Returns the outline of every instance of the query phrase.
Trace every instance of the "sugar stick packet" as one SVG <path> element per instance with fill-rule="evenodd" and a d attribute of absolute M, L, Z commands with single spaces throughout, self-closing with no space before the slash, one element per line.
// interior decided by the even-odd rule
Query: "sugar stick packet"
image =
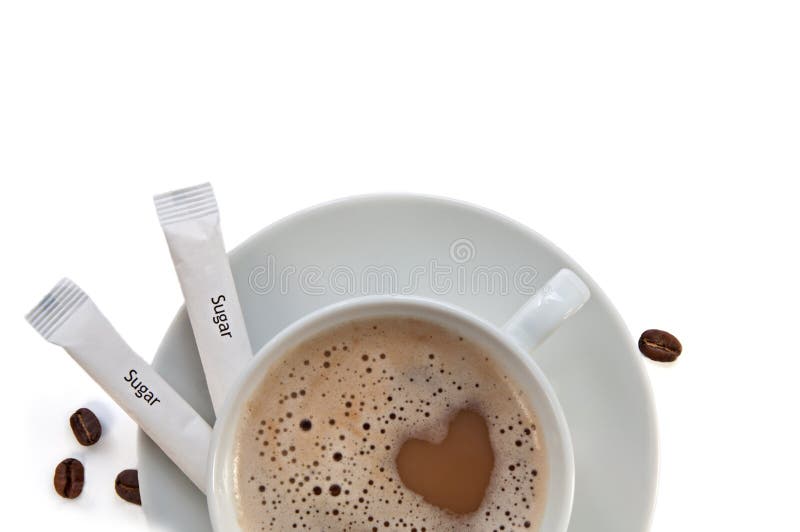
<path fill-rule="evenodd" d="M 50 342 L 64 348 L 70 355 L 111 397 L 195 484 L 202 490 L 206 490 L 206 470 L 212 429 L 178 393 L 148 364 L 132 350 L 88 296 L 76 285 L 68 279 L 62 279 L 25 318 L 40 335 Z"/>
<path fill-rule="evenodd" d="M 221 231 L 218 208 L 211 184 L 203 184 L 157 195 L 154 198 L 158 216 L 165 235 L 186 303 L 186 308 L 194 334 L 214 409 L 219 413 L 230 387 L 252 358 L 252 351 Z"/>

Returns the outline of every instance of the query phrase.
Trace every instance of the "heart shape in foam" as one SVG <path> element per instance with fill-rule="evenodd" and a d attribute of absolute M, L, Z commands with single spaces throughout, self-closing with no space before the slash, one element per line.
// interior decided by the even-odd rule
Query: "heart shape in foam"
<path fill-rule="evenodd" d="M 421 496 L 430 504 L 457 514 L 466 514 L 476 511 L 481 505 L 490 482 L 494 465 L 494 454 L 485 418 L 475 411 L 466 409 L 458 412 L 450 421 L 447 434 L 441 442 L 435 443 L 419 439 L 409 439 L 402 445 L 396 458 L 396 463 L 401 480 L 407 488 Z"/>

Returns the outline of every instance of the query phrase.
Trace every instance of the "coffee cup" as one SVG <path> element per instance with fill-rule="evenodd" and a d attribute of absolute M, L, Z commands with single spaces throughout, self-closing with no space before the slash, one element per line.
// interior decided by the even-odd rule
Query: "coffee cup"
<path fill-rule="evenodd" d="M 567 421 L 551 386 L 530 353 L 591 297 L 588 287 L 571 270 L 560 270 L 502 327 L 498 327 L 458 307 L 421 297 L 405 296 L 369 296 L 343 301 L 309 314 L 287 327 L 263 347 L 243 370 L 228 394 L 213 431 L 200 430 L 199 416 L 187 410 L 187 405 L 143 361 L 131 359 L 132 351 L 117 361 L 115 353 L 92 351 L 95 345 L 127 346 L 105 320 L 101 331 L 92 315 L 97 308 L 82 309 L 88 299 L 85 295 L 75 296 L 75 288 L 70 289 L 70 300 L 63 304 L 51 293 L 28 318 L 43 336 L 66 349 L 110 394 L 206 494 L 212 524 L 216 532 L 241 530 L 240 502 L 235 479 L 235 452 L 239 423 L 253 394 L 283 355 L 307 339 L 339 325 L 359 320 L 386 318 L 411 318 L 436 325 L 462 336 L 477 345 L 507 374 L 513 377 L 525 399 L 536 413 L 547 459 L 546 500 L 538 530 L 545 532 L 565 532 L 569 523 L 574 489 L 574 459 Z M 138 376 L 155 384 L 161 399 L 156 403 L 149 404 L 118 388 L 135 364 Z M 83 335 L 111 335 L 117 340 L 86 343 L 77 341 Z M 171 427 L 164 426 L 151 409 L 162 409 L 174 422 Z M 94 360 L 103 357 L 102 370 L 94 371 Z"/>

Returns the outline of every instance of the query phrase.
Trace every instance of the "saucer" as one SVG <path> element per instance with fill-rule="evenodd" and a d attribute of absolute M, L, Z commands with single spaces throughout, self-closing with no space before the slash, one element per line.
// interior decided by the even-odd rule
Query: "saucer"
<path fill-rule="evenodd" d="M 562 267 L 576 271 L 592 289 L 592 299 L 565 324 L 532 355 L 554 387 L 564 410 L 573 439 L 576 467 L 576 489 L 570 532 L 641 532 L 648 529 L 654 501 L 657 471 L 656 419 L 650 387 L 634 342 L 621 318 L 597 285 L 573 260 L 540 236 L 510 219 L 478 207 L 447 199 L 407 195 L 378 195 L 343 199 L 302 211 L 267 227 L 231 252 L 231 263 L 254 352 L 291 322 L 321 307 L 351 297 L 379 293 L 417 294 L 457 305 L 501 326 L 537 288 Z M 153 527 L 196 532 L 212 532 L 204 496 L 142 432 L 138 444 L 140 481 L 144 512 Z M 210 424 L 215 419 L 188 319 L 183 308 L 170 326 L 154 359 L 154 367 Z"/>

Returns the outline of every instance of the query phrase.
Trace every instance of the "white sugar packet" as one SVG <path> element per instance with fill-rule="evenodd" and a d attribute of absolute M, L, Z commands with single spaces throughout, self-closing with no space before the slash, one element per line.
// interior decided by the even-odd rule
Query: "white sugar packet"
<path fill-rule="evenodd" d="M 68 279 L 62 279 L 25 318 L 48 341 L 64 348 L 72 357 L 111 397 L 192 481 L 202 490 L 206 490 L 206 471 L 212 429 L 178 393 L 148 364 L 132 350 L 88 296 L 76 285 Z"/>
<path fill-rule="evenodd" d="M 232 273 L 222 237 L 218 208 L 211 184 L 203 184 L 157 195 L 154 198 L 158 216 L 164 232 L 185 299 L 187 311 L 194 334 L 214 409 L 219 413 L 229 389 L 252 358 L 252 351 Z"/>

